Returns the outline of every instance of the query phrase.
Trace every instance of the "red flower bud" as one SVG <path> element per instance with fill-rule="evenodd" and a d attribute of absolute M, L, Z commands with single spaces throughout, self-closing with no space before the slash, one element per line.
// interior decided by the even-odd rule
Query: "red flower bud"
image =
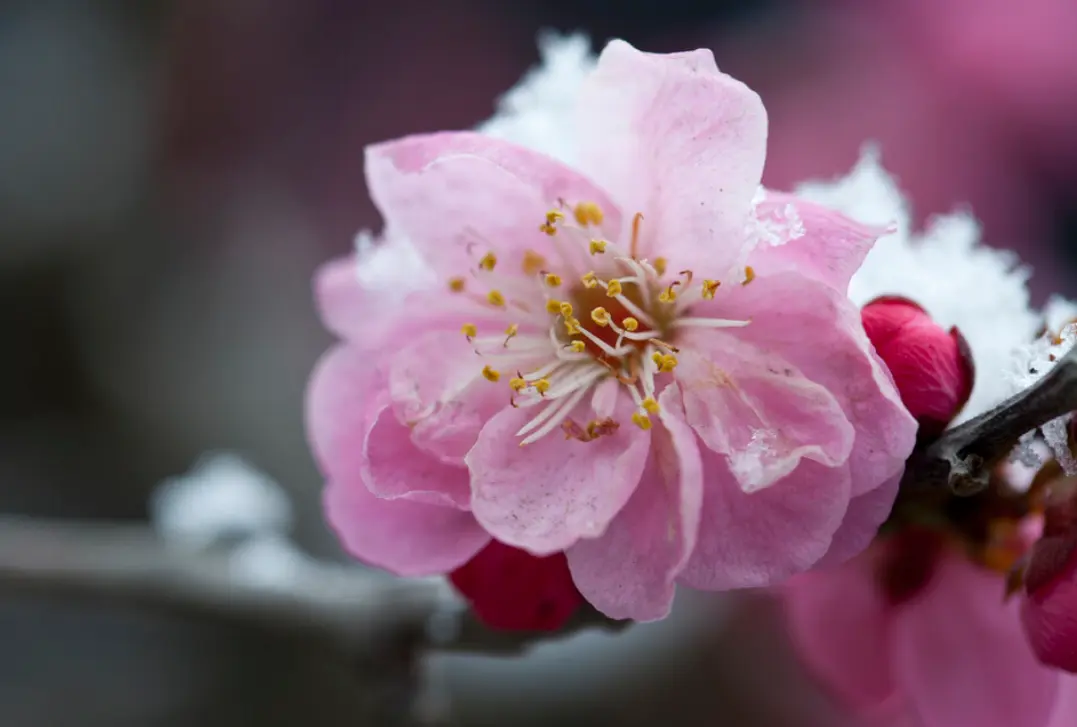
<path fill-rule="evenodd" d="M 1043 536 L 1033 547 L 1024 576 L 1026 596 L 1022 604 L 1021 615 L 1026 634 L 1038 658 L 1047 665 L 1077 673 L 1077 478 L 1067 478 L 1054 481 L 1046 501 Z"/>
<path fill-rule="evenodd" d="M 494 540 L 468 562 L 451 573 L 448 579 L 470 603 L 477 617 L 488 626 L 494 629 L 528 631 L 551 631 L 559 629 L 572 616 L 583 601 L 572 580 L 565 555 L 560 553 L 544 557 L 538 557 Z"/>
<path fill-rule="evenodd" d="M 888 367 L 905 406 L 920 424 L 920 438 L 938 436 L 959 412 L 970 396 L 974 379 L 974 366 L 966 343 L 956 327 L 946 330 L 940 326 L 916 303 L 900 297 L 883 297 L 868 303 L 861 311 L 863 325 L 878 354 Z"/>

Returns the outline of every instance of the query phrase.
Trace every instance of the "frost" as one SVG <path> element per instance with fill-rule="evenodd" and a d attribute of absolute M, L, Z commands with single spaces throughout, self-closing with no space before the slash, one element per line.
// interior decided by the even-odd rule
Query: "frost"
<path fill-rule="evenodd" d="M 287 496 L 275 482 L 234 454 L 221 454 L 203 456 L 187 474 L 167 479 L 157 489 L 152 496 L 150 506 L 154 526 L 166 541 L 193 548 L 203 548 L 230 537 L 253 537 L 287 530 L 292 524 L 292 508 Z"/>
<path fill-rule="evenodd" d="M 554 157 L 571 166 L 576 160 L 575 140 L 571 132 L 575 125 L 572 118 L 583 81 L 594 68 L 596 60 L 592 53 L 589 39 L 580 34 L 565 36 L 550 33 L 542 35 L 539 41 L 542 62 L 540 66 L 529 71 L 522 81 L 499 100 L 497 114 L 479 127 L 480 131 L 493 137 L 513 142 Z"/>
<path fill-rule="evenodd" d="M 866 224 L 893 225 L 896 231 L 880 239 L 850 283 L 850 297 L 860 306 L 881 295 L 902 295 L 922 305 L 943 326 L 957 326 L 969 344 L 976 367 L 976 380 L 970 400 L 957 421 L 962 421 L 988 410 L 1015 392 L 1010 377 L 1015 353 L 1034 339 L 1043 318 L 1031 309 L 1027 281 L 1029 272 L 1011 252 L 982 246 L 979 225 L 970 214 L 958 212 L 933 218 L 923 232 L 913 232 L 909 207 L 893 178 L 881 167 L 877 151 L 868 148 L 850 175 L 831 183 L 812 182 L 800 186 L 795 193 L 840 211 Z"/>

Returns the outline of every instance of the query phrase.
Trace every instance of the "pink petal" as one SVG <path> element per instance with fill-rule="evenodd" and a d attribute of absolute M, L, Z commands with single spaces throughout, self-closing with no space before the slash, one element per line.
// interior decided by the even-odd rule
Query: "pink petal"
<path fill-rule="evenodd" d="M 346 339 L 362 337 L 365 333 L 364 324 L 370 321 L 372 311 L 370 295 L 360 286 L 356 256 L 351 255 L 327 262 L 319 268 L 314 277 L 315 298 L 319 314 L 326 328 L 341 338 Z"/>
<path fill-rule="evenodd" d="M 831 545 L 826 554 L 818 563 L 817 567 L 837 566 L 864 551 L 874 540 L 881 525 L 891 514 L 903 474 L 903 471 L 874 490 L 852 498 L 842 524 L 834 535 Z"/>
<path fill-rule="evenodd" d="M 876 582 L 873 557 L 866 555 L 838 568 L 808 573 L 790 579 L 781 591 L 791 639 L 800 657 L 813 675 L 817 678 L 846 705 L 857 712 L 879 711 L 885 703 L 894 697 L 897 690 L 891 667 L 890 631 L 891 613 Z"/>
<path fill-rule="evenodd" d="M 354 478 L 363 468 L 363 443 L 379 412 L 379 392 L 384 390 L 384 373 L 361 351 L 349 345 L 339 345 L 325 353 L 312 374 L 306 399 L 307 431 L 315 458 L 322 472 L 329 478 Z"/>
<path fill-rule="evenodd" d="M 771 352 L 757 349 L 738 340 L 734 335 L 717 331 L 700 331 L 678 341 L 681 351 L 675 375 L 683 390 L 687 420 L 709 448 L 728 457 L 729 467 L 745 491 L 763 489 L 793 471 L 804 457 L 831 467 L 844 463 L 852 449 L 855 432 L 837 400 L 823 387 L 804 377 L 792 364 Z"/>
<path fill-rule="evenodd" d="M 641 477 L 650 445 L 650 434 L 629 423 L 634 406 L 627 396 L 621 395 L 614 418 L 622 424 L 617 431 L 588 442 L 565 438 L 557 431 L 523 447 L 516 432 L 538 412 L 538 408 L 506 408 L 487 423 L 465 460 L 472 474 L 472 510 L 479 521 L 497 539 L 540 556 L 568 548 L 581 538 L 598 538 L 632 495 Z M 572 415 L 581 423 L 589 420 L 590 406 L 580 405 Z"/>
<path fill-rule="evenodd" d="M 894 624 L 895 675 L 926 727 L 1040 727 L 1048 724 L 1058 690 L 1058 674 L 1038 664 L 1020 627 L 1017 600 L 1003 603 L 1004 584 L 1002 576 L 986 571 L 955 553 L 944 559 L 927 589 L 901 611 Z"/>
<path fill-rule="evenodd" d="M 917 424 L 901 402 L 899 393 L 884 366 L 875 354 L 861 324 L 859 312 L 844 294 L 824 284 L 791 272 L 769 276 L 761 274 L 749 285 L 728 287 L 724 295 L 693 310 L 692 315 L 752 320 L 750 325 L 736 330 L 737 337 L 784 358 L 797 367 L 809 379 L 825 387 L 838 401 L 855 430 L 855 440 L 849 460 L 853 496 L 869 492 L 900 473 L 915 444 Z"/>
<path fill-rule="evenodd" d="M 685 421 L 679 393 L 675 385 L 670 385 L 660 395 L 662 427 L 653 429 L 651 451 L 640 483 L 626 505 L 613 520 L 604 535 L 594 540 L 581 540 L 568 551 L 568 560 L 576 585 L 591 604 L 611 618 L 644 621 L 658 620 L 668 615 L 674 598 L 674 580 L 694 548 L 702 497 L 702 473 L 700 456 L 694 433 Z"/>
<path fill-rule="evenodd" d="M 1061 544 L 1056 550 L 1069 555 L 1057 558 L 1055 576 L 1033 590 L 1022 600 L 1021 617 L 1029 641 L 1037 656 L 1044 664 L 1071 672 L 1077 672 L 1077 552 L 1071 539 L 1063 545 L 1062 538 L 1049 538 L 1036 545 L 1033 557 L 1042 559 L 1045 545 Z"/>
<path fill-rule="evenodd" d="M 324 496 L 324 504 L 328 521 L 350 554 L 368 564 L 385 569 L 402 576 L 421 576 L 445 573 L 467 561 L 489 542 L 489 536 L 468 512 L 453 508 L 401 499 L 387 500 L 376 498 L 357 477 L 328 480 Z"/>
<path fill-rule="evenodd" d="M 767 190 L 766 198 L 755 209 L 760 221 L 783 223 L 791 212 L 803 227 L 802 235 L 778 245 L 761 245 L 751 254 L 750 261 L 757 273 L 772 274 L 785 271 L 792 271 L 821 282 L 843 293 L 847 292 L 850 279 L 858 269 L 878 238 L 887 230 L 861 224 L 825 207 L 789 195 Z"/>
<path fill-rule="evenodd" d="M 448 465 L 427 453 L 419 450 L 412 440 L 411 431 L 393 416 L 387 394 L 383 394 L 377 415 L 362 444 L 363 459 L 362 478 L 373 495 L 386 499 L 404 498 L 468 510 L 470 498 L 469 474 L 465 467 Z"/>
<path fill-rule="evenodd" d="M 849 502 L 849 477 L 846 467 L 830 468 L 809 460 L 803 460 L 794 472 L 765 489 L 744 493 L 730 471 L 724 457 L 706 449 L 701 449 L 704 477 L 703 505 L 696 547 L 680 577 L 685 584 L 703 590 L 723 590 L 771 585 L 813 566 L 826 552 L 842 520 Z"/>
<path fill-rule="evenodd" d="M 626 215 L 638 212 L 644 214 L 642 255 L 662 255 L 668 257 L 674 269 L 693 268 L 699 274 L 723 272 L 739 252 L 752 198 L 759 185 L 766 151 L 767 117 L 759 97 L 743 84 L 719 72 L 709 50 L 663 55 L 643 53 L 616 39 L 607 45 L 579 97 L 578 121 L 582 137 L 582 168 L 613 194 Z"/>
<path fill-rule="evenodd" d="M 1077 678 L 1070 676 L 1059 679 L 1059 692 L 1055 704 L 1053 715 L 1047 727 L 1071 727 L 1077 723 Z"/>
<path fill-rule="evenodd" d="M 601 189 L 582 176 L 552 158 L 494 138 L 471 132 L 450 132 L 408 137 L 366 148 L 366 173 L 371 195 L 384 216 L 388 226 L 407 236 L 427 261 L 443 275 L 461 274 L 475 266 L 481 256 L 491 250 L 499 255 L 499 269 L 518 274 L 524 251 L 529 249 L 550 255 L 553 249 L 550 239 L 539 230 L 547 211 L 558 206 L 559 198 L 571 204 L 581 201 L 594 201 L 605 213 L 602 231 L 613 240 L 620 232 L 620 213 Z"/>

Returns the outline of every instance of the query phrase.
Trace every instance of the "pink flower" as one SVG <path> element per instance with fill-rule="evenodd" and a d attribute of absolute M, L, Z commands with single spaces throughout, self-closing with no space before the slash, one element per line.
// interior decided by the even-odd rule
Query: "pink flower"
<path fill-rule="evenodd" d="M 921 437 L 933 437 L 941 434 L 966 403 L 971 393 L 974 379 L 974 370 L 970 352 L 956 327 L 946 330 L 940 326 L 916 303 L 900 297 L 884 297 L 868 303 L 861 312 L 864 328 L 876 351 L 890 370 L 905 406 L 919 422 Z"/>
<path fill-rule="evenodd" d="M 879 541 L 870 551 L 836 569 L 815 571 L 790 580 L 783 592 L 792 642 L 811 673 L 863 724 L 915 727 L 1070 727 L 1077 723 L 1077 680 L 1039 665 L 1022 631 L 1016 599 L 1004 603 L 1004 576 L 975 565 L 939 539 L 934 545 L 912 536 Z"/>
<path fill-rule="evenodd" d="M 1021 617 L 1031 644 L 1036 654 L 1044 664 L 1077 673 L 1077 484 L 1071 477 L 1054 483 L 1046 506 L 1042 538 L 1033 546 L 1024 578 L 1026 597 L 1022 602 Z"/>
<path fill-rule="evenodd" d="M 717 70 L 709 51 L 651 56 L 616 40 L 606 48 L 580 99 L 577 130 L 582 172 L 521 147 L 466 131 L 412 137 L 369 147 L 366 160 L 370 192 L 385 218 L 387 242 L 354 262 L 333 263 L 318 278 L 322 318 L 345 342 L 327 354 L 313 376 L 307 413 L 314 450 L 325 476 L 327 517 L 353 556 L 404 576 L 453 571 L 494 540 L 539 556 L 564 552 L 576 587 L 589 602 L 611 617 L 650 620 L 667 615 L 677 582 L 708 590 L 768 585 L 827 560 L 842 560 L 864 548 L 889 511 L 916 430 L 846 295 L 847 283 L 879 233 L 824 209 L 775 193 L 755 204 L 765 153 L 766 115 L 757 95 Z"/>
<path fill-rule="evenodd" d="M 456 588 L 470 603 L 476 615 L 487 625 L 498 629 L 535 631 L 558 630 L 573 616 L 583 601 L 572 580 L 565 555 L 561 553 L 538 557 L 492 540 L 472 559 L 452 572 L 448 578 Z"/>

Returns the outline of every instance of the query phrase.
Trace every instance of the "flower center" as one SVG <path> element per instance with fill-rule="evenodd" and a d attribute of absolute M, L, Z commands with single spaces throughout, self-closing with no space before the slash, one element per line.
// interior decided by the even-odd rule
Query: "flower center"
<path fill-rule="evenodd" d="M 576 204 L 570 221 L 563 202 L 547 214 L 539 229 L 551 238 L 551 255 L 528 250 L 520 261 L 520 272 L 501 273 L 497 256 L 490 250 L 478 257 L 483 240 L 476 241 L 476 265 L 470 272 L 472 281 L 462 277 L 450 279 L 450 289 L 481 309 L 481 317 L 461 328 L 483 361 L 482 376 L 497 385 L 506 374 L 511 405 L 518 408 L 538 407 L 540 411 L 518 433 L 524 446 L 560 427 L 567 437 L 587 442 L 613 432 L 621 425 L 609 413 L 582 424 L 573 420 L 570 414 L 599 381 L 613 377 L 623 385 L 638 407 L 631 422 L 643 429 L 651 428 L 651 415 L 658 413 L 657 393 L 663 375 L 668 375 L 676 368 L 678 350 L 673 343 L 679 330 L 689 327 L 740 327 L 749 321 L 688 317 L 692 305 L 714 298 L 720 282 L 708 279 L 697 282 L 691 270 L 667 276 L 666 261 L 660 257 L 650 261 L 638 255 L 642 214 L 634 215 L 628 251 L 602 235 L 603 212 L 592 202 Z M 744 282 L 750 282 L 755 274 L 747 267 Z"/>

